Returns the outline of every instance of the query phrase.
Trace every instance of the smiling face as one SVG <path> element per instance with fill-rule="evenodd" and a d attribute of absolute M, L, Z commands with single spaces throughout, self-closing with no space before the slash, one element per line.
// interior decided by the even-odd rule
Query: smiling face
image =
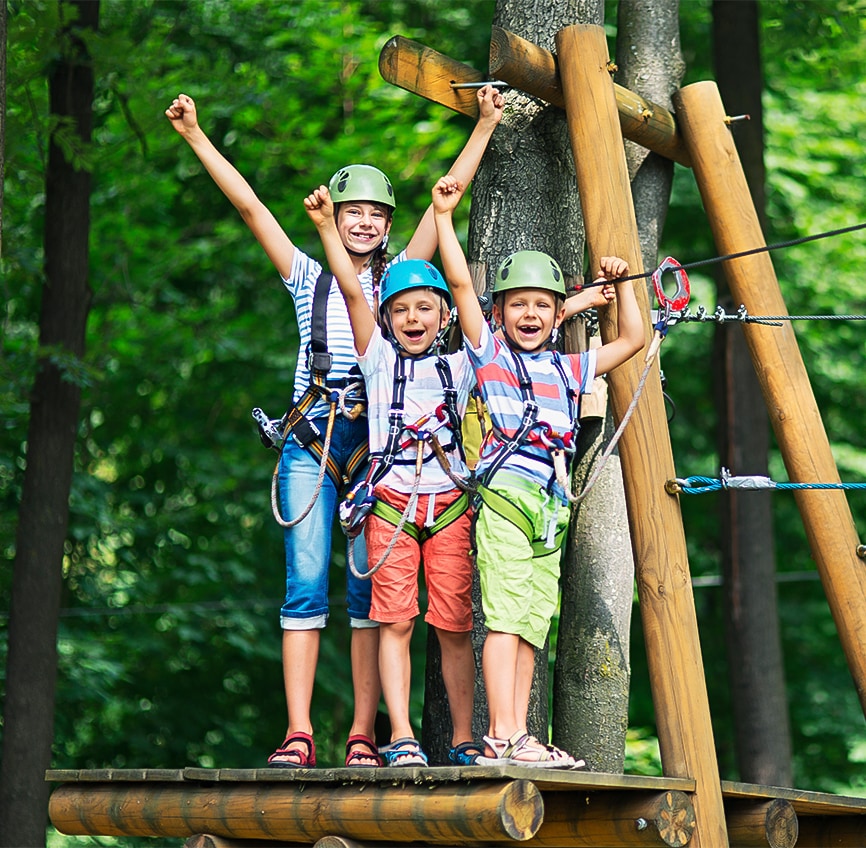
<path fill-rule="evenodd" d="M 549 342 L 552 330 L 562 322 L 565 314 L 565 306 L 558 297 L 553 293 L 544 289 L 522 288 L 504 291 L 493 306 L 493 316 L 496 323 L 503 327 L 507 339 L 519 350 L 533 352 L 542 348 Z"/>
<path fill-rule="evenodd" d="M 391 226 L 391 209 L 381 204 L 361 201 L 340 203 L 337 219 L 337 228 L 343 244 L 350 253 L 366 255 L 378 248 Z"/>
<path fill-rule="evenodd" d="M 425 353 L 434 342 L 439 331 L 447 325 L 449 318 L 449 311 L 442 296 L 435 291 L 423 288 L 402 291 L 394 295 L 386 305 L 390 332 L 395 340 L 409 355 L 419 355 Z"/>

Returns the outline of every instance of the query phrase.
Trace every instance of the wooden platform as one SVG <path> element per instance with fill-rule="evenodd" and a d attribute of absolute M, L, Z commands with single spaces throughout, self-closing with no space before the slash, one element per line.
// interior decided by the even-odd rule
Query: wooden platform
<path fill-rule="evenodd" d="M 508 767 L 476 767 L 348 769 L 289 769 L 51 770 L 45 779 L 57 785 L 49 801 L 50 820 L 60 832 L 73 835 L 173 837 L 186 839 L 188 846 L 317 845 L 321 848 L 354 848 L 358 845 L 408 844 L 486 846 L 522 843 L 539 848 L 614 848 L 621 846 L 688 846 L 695 829 L 694 781 L 686 779 Z M 866 846 L 866 799 L 781 788 L 722 782 L 730 845 L 814 848 L 821 846 Z"/>

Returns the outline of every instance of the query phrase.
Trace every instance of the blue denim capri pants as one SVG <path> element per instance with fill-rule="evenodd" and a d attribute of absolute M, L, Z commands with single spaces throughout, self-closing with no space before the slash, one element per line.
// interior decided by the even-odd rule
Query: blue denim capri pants
<path fill-rule="evenodd" d="M 329 571 L 335 514 L 340 493 L 327 472 L 314 505 L 306 517 L 296 526 L 284 529 L 286 564 L 286 595 L 281 610 L 281 627 L 285 630 L 308 630 L 325 628 L 329 613 Z M 307 507 L 314 492 L 319 471 L 319 460 L 289 436 L 282 451 L 279 464 L 279 500 L 282 517 L 290 522 Z M 358 446 L 368 440 L 367 418 L 363 415 L 352 421 L 338 414 L 333 427 L 329 455 L 342 469 Z M 351 627 L 376 627 L 376 623 L 369 620 L 371 593 L 370 581 L 357 579 L 349 570 L 347 557 L 347 605 Z M 355 541 L 353 554 L 356 566 L 362 573 L 366 568 L 366 552 L 362 533 Z M 312 420 L 324 437 L 327 427 L 327 416 Z M 358 473 L 365 473 L 362 465 Z"/>

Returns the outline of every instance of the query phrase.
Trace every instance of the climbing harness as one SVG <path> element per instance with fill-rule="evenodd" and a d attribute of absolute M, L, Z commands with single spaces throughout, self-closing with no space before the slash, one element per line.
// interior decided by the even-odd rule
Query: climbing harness
<path fill-rule="evenodd" d="M 732 476 L 728 470 L 722 467 L 719 479 L 701 476 L 693 476 L 685 478 L 676 478 L 666 481 L 665 488 L 669 494 L 700 494 L 724 490 L 798 490 L 813 489 L 818 490 L 841 489 L 866 489 L 866 483 L 807 483 L 777 482 L 766 476 Z"/>
<path fill-rule="evenodd" d="M 357 579 L 369 579 L 384 564 L 394 547 L 402 531 L 421 542 L 452 522 L 469 507 L 469 496 L 459 498 L 434 521 L 420 532 L 412 525 L 407 523 L 415 510 L 424 460 L 424 444 L 430 444 L 431 452 L 454 485 L 466 492 L 473 483 L 454 474 L 446 452 L 456 449 L 464 461 L 459 411 L 457 407 L 457 395 L 448 361 L 438 354 L 435 365 L 442 387 L 444 400 L 432 411 L 424 414 L 411 424 L 405 424 L 406 356 L 395 356 L 392 397 L 386 445 L 383 450 L 372 455 L 367 475 L 348 493 L 339 506 L 340 524 L 349 541 L 348 556 L 350 570 Z M 354 540 L 361 533 L 370 512 L 396 526 L 393 537 L 377 564 L 360 573 L 354 562 Z M 412 491 L 402 514 L 374 496 L 375 488 L 394 466 L 409 463 L 398 459 L 414 442 L 416 446 L 415 467 Z M 443 447 L 436 433 L 445 426 L 451 430 L 452 441 Z"/>
<path fill-rule="evenodd" d="M 320 492 L 326 472 L 338 489 L 348 485 L 354 474 L 365 462 L 368 454 L 367 445 L 360 445 L 347 460 L 345 469 L 341 469 L 329 454 L 337 410 L 348 420 L 354 420 L 364 411 L 363 382 L 360 375 L 337 380 L 326 379 L 334 360 L 327 347 L 327 299 L 334 276 L 323 269 L 315 283 L 311 321 L 311 337 L 307 352 L 307 362 L 310 380 L 303 394 L 281 419 L 270 419 L 258 406 L 251 413 L 258 426 L 261 439 L 265 446 L 274 448 L 281 457 L 289 436 L 319 461 L 317 480 L 309 502 L 299 515 L 289 520 L 282 516 L 279 503 L 279 458 L 274 469 L 271 486 L 271 505 L 275 520 L 282 528 L 290 529 L 300 523 L 311 511 Z M 306 414 L 320 399 L 329 403 L 328 419 L 324 436 Z"/>

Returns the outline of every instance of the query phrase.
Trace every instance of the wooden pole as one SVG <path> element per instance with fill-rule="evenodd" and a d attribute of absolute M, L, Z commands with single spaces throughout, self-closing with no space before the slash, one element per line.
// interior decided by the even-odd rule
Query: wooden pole
<path fill-rule="evenodd" d="M 728 843 L 682 518 L 677 500 L 665 493 L 664 482 L 673 475 L 674 466 L 658 370 L 655 363 L 619 445 L 636 567 L 636 574 L 663 767 L 666 775 L 694 778 L 696 827 L 690 847 L 724 848 Z M 633 274 L 643 270 L 635 217 L 612 81 L 609 76 L 606 38 L 601 27 L 580 25 L 563 29 L 555 37 L 592 271 L 597 269 L 600 255 L 615 254 L 627 260 Z M 644 363 L 639 355 L 609 374 L 610 395 L 616 419 L 621 420 L 631 402 Z M 616 336 L 615 308 L 610 306 L 600 320 L 603 341 Z M 648 298 L 644 284 L 634 285 L 649 333 Z"/>
<path fill-rule="evenodd" d="M 719 252 L 726 255 L 766 245 L 733 139 L 725 121 L 723 105 L 715 82 L 700 82 L 681 89 L 674 98 L 683 139 L 692 156 L 694 172 Z M 807 483 L 839 483 L 839 476 L 791 323 L 783 322 L 781 328 L 748 323 L 743 328 L 790 482 Z M 859 541 L 844 490 L 794 490 L 795 497 L 864 713 L 866 701 L 866 566 L 857 555 Z M 762 252 L 723 263 L 732 296 L 753 315 L 779 315 L 788 314 L 769 254 Z"/>
<path fill-rule="evenodd" d="M 798 817 L 791 802 L 781 799 L 759 802 L 727 799 L 725 803 L 726 818 L 729 838 L 732 846 L 739 848 L 793 848 L 798 845 Z"/>
<path fill-rule="evenodd" d="M 230 839 L 266 839 L 276 841 L 312 843 L 336 832 L 358 841 L 422 842 L 428 845 L 454 845 L 458 843 L 525 840 L 536 834 L 544 815 L 541 793 L 528 779 L 505 782 L 445 784 L 439 786 L 385 783 L 335 786 L 326 784 L 281 785 L 277 783 L 202 784 L 86 783 L 62 785 L 52 793 L 49 803 L 49 818 L 58 831 L 71 835 L 188 837 L 197 833 Z"/>
<path fill-rule="evenodd" d="M 557 67 L 557 58 L 550 52 L 498 26 L 492 26 L 489 59 L 490 75 L 508 83 L 513 87 L 565 109 L 565 100 Z M 628 89 L 614 83 L 617 111 L 623 136 L 659 154 L 688 167 L 690 163 L 689 155 L 678 133 L 674 116 L 664 107 L 646 100 Z"/>

